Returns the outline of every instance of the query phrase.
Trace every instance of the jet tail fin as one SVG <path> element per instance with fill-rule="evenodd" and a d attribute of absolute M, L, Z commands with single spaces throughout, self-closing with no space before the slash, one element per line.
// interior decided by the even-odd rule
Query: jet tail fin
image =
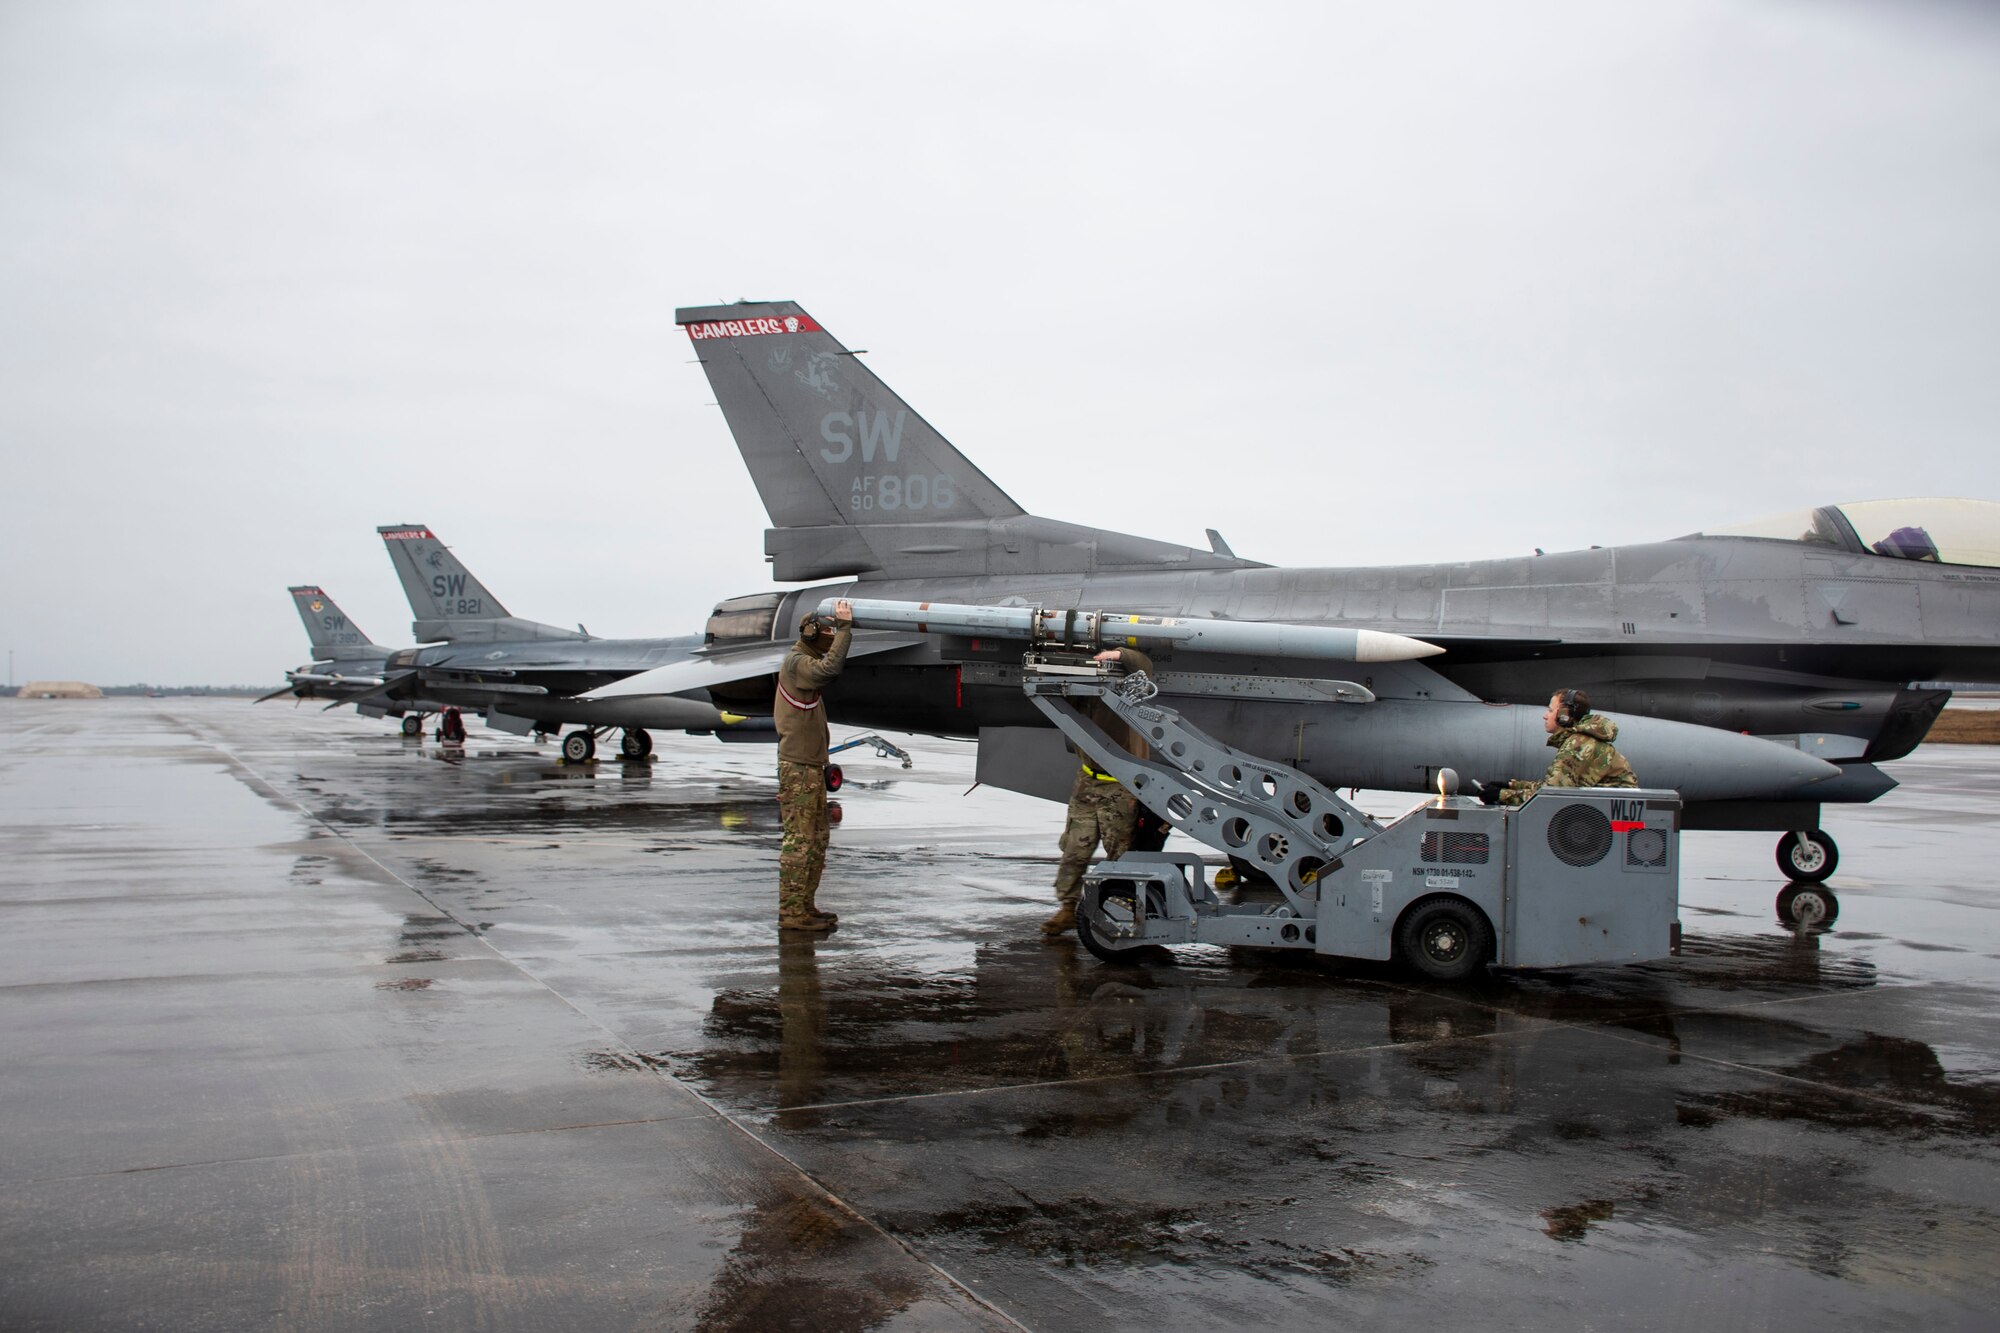
<path fill-rule="evenodd" d="M 1063 572 L 1155 568 L 1243 568 L 1256 564 L 1237 557 L 1030 516 L 795 302 L 765 302 L 679 309 L 675 318 L 687 331 L 771 520 L 765 543 L 778 581 L 802 581 L 852 575 L 868 578 Z"/>
<path fill-rule="evenodd" d="M 514 617 L 430 530 L 423 524 L 395 524 L 378 527 L 414 614 L 413 633 L 419 642 L 484 642 L 525 639 L 576 640 L 589 637 L 578 632 Z"/>
<path fill-rule="evenodd" d="M 381 657 L 385 650 L 373 643 L 317 585 L 298 585 L 287 588 L 308 634 L 315 660 L 326 661 L 354 660 Z"/>

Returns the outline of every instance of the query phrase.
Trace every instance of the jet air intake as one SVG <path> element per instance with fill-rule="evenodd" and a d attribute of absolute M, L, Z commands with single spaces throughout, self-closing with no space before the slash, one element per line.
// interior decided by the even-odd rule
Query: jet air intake
<path fill-rule="evenodd" d="M 1137 615 L 1113 612 L 857 599 L 851 601 L 854 623 L 861 628 L 915 630 L 920 633 L 980 634 L 1079 649 L 1168 644 L 1191 651 L 1365 663 L 1407 661 L 1441 654 L 1445 649 L 1415 638 L 1387 632 L 1273 622 Z M 836 599 L 821 601 L 817 613 L 832 616 Z"/>

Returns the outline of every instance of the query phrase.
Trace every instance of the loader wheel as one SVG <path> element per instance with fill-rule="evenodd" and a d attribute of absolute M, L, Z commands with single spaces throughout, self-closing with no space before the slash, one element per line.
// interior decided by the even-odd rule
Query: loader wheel
<path fill-rule="evenodd" d="M 1116 964 L 1131 964 L 1139 961 L 1144 948 L 1129 941 L 1113 941 L 1101 937 L 1092 929 L 1090 912 L 1083 909 L 1081 902 L 1074 922 L 1077 936 L 1084 947 L 1101 961 Z M 1130 880 L 1109 880 L 1096 886 L 1095 891 L 1099 908 L 1115 920 L 1129 923 L 1137 913 L 1136 887 Z"/>
<path fill-rule="evenodd" d="M 1484 914 L 1465 900 L 1444 895 L 1420 900 L 1407 911 L 1397 929 L 1398 954 L 1407 965 L 1434 981 L 1457 982 L 1477 974 L 1493 956 L 1494 933 Z"/>

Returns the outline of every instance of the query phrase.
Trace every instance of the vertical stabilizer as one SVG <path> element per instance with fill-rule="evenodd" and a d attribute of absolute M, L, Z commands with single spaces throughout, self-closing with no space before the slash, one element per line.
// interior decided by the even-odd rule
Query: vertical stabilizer
<path fill-rule="evenodd" d="M 454 642 L 526 639 L 582 639 L 582 633 L 513 618 L 491 593 L 424 524 L 395 524 L 378 527 L 414 614 L 413 631 L 419 642 Z"/>
<path fill-rule="evenodd" d="M 1095 570 L 1114 568 L 1235 568 L 1253 564 L 1229 556 L 1031 517 L 795 302 L 765 302 L 679 309 L 675 319 L 687 331 L 774 527 L 766 532 L 766 550 L 779 581 L 800 581 L 852 574 L 876 578 Z"/>
<path fill-rule="evenodd" d="M 372 642 L 317 585 L 301 585 L 288 588 L 310 640 L 315 661 L 333 661 L 381 658 L 386 651 Z"/>

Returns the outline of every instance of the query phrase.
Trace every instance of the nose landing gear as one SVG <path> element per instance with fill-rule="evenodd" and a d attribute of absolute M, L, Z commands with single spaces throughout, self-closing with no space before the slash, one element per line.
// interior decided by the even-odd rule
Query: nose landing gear
<path fill-rule="evenodd" d="M 1838 864 L 1838 851 L 1834 840 L 1822 830 L 1804 830 L 1786 833 L 1777 843 L 1776 856 L 1778 868 L 1793 883 L 1816 884 L 1824 881 L 1833 874 Z"/>

